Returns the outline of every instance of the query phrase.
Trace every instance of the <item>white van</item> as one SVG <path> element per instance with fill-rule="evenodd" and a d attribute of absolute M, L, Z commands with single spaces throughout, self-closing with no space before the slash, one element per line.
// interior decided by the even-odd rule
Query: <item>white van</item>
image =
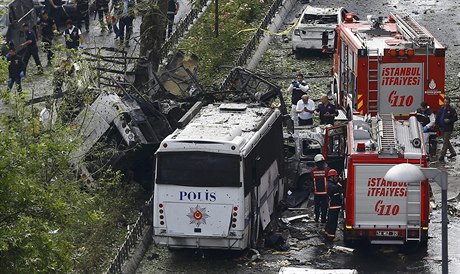
<path fill-rule="evenodd" d="M 348 12 L 343 8 L 323 8 L 307 5 L 299 18 L 298 22 L 293 31 L 291 39 L 293 53 L 297 53 L 301 50 L 321 50 L 324 52 L 332 52 L 334 48 L 334 44 L 335 30 L 338 24 L 342 23 L 345 19 L 345 16 Z"/>

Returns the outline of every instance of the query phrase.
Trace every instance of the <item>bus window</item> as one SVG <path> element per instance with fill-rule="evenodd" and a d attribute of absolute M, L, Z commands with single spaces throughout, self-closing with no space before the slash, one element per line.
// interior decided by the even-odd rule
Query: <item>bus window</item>
<path fill-rule="evenodd" d="M 162 184 L 188 186 L 211 187 L 241 187 L 240 178 L 240 163 L 238 155 L 233 155 L 216 153 L 200 152 L 171 152 L 167 153 L 158 153 L 158 167 L 157 184 Z"/>

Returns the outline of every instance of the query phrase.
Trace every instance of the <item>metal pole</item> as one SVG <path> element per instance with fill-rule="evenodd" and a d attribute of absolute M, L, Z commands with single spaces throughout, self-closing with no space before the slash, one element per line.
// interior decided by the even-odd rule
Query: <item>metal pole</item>
<path fill-rule="evenodd" d="M 447 174 L 444 170 L 441 173 L 441 185 L 442 193 L 441 191 L 442 199 L 442 273 L 444 274 L 448 274 L 448 229 L 447 222 L 448 224 L 447 205 Z"/>
<path fill-rule="evenodd" d="M 219 25 L 219 13 L 218 4 L 218 0 L 215 0 L 215 27 L 214 25 L 215 29 L 215 36 L 218 37 L 219 35 L 219 29 L 218 31 Z"/>

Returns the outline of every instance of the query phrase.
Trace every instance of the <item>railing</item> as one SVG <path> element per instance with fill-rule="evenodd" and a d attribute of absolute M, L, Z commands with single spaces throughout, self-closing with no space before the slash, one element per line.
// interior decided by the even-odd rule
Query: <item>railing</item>
<path fill-rule="evenodd" d="M 128 233 L 125 241 L 119 249 L 116 256 L 112 261 L 106 272 L 107 274 L 118 273 L 122 273 L 122 268 L 125 261 L 129 259 L 130 253 L 136 245 L 143 234 L 144 227 L 151 222 L 152 218 L 152 214 L 153 194 L 146 203 L 132 229 Z"/>
<path fill-rule="evenodd" d="M 247 64 L 248 59 L 252 57 L 253 52 L 256 48 L 259 43 L 260 39 L 264 33 L 262 30 L 267 28 L 271 22 L 274 16 L 282 4 L 284 0 L 275 0 L 272 4 L 269 10 L 266 14 L 260 25 L 258 30 L 254 33 L 250 40 L 244 48 L 239 55 L 237 59 L 234 63 L 234 67 L 243 67 Z M 223 82 L 222 87 L 226 87 L 230 86 L 230 82 L 233 78 L 233 70 Z"/>
<path fill-rule="evenodd" d="M 171 35 L 167 41 L 163 44 L 160 50 L 160 55 L 162 59 L 166 58 L 168 53 L 178 42 L 180 38 L 184 36 L 185 33 L 194 22 L 194 21 L 198 16 L 202 8 L 206 6 L 208 0 L 199 0 L 199 9 L 193 7 L 190 12 L 186 15 L 184 19 L 180 21 L 175 30 Z"/>

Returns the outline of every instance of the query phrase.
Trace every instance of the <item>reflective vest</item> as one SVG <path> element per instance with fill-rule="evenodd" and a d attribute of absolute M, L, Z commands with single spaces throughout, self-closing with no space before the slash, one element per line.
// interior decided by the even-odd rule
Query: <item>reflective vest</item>
<path fill-rule="evenodd" d="M 314 184 L 314 194 L 317 195 L 326 195 L 327 193 L 327 186 L 328 188 L 327 181 L 327 176 L 330 169 L 330 168 L 327 167 L 323 168 L 314 167 L 312 170 L 311 174 L 313 178 Z"/>
<path fill-rule="evenodd" d="M 329 180 L 328 183 L 328 187 L 329 205 L 329 209 L 336 209 L 341 208 L 342 204 L 342 184 L 339 182 L 335 183 L 335 182 Z"/>

